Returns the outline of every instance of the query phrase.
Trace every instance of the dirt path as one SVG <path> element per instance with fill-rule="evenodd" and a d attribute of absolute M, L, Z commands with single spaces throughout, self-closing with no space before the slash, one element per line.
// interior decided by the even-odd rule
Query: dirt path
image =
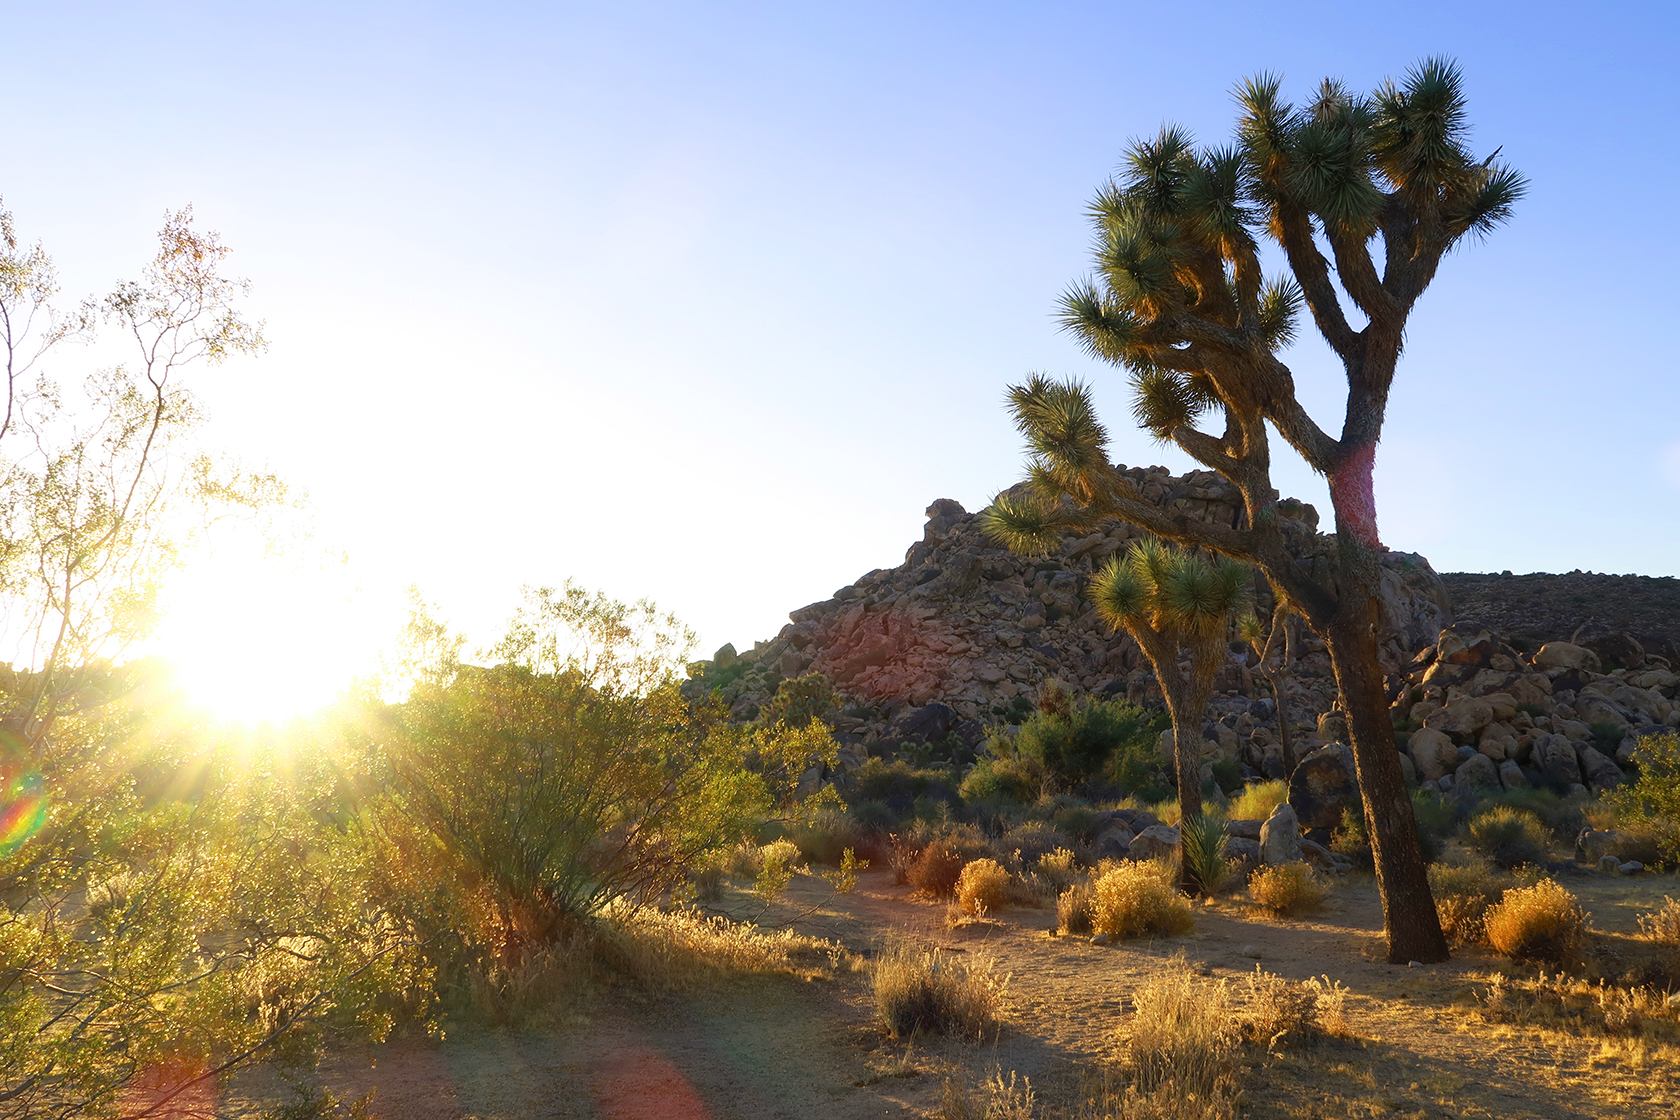
<path fill-rule="evenodd" d="M 1345 878 L 1321 913 L 1305 921 L 1272 920 L 1237 899 L 1196 907 L 1197 931 L 1185 938 L 1102 947 L 1082 938 L 1057 938 L 1050 911 L 1007 910 L 991 920 L 948 928 L 945 904 L 918 899 L 883 872 L 865 872 L 854 892 L 819 907 L 800 926 L 869 954 L 893 936 L 984 962 L 1008 979 L 1008 1021 L 997 1037 L 980 1044 L 891 1042 L 875 1026 L 866 977 L 855 973 L 809 984 L 785 978 L 738 982 L 696 997 L 650 997 L 620 990 L 599 1001 L 586 1024 L 521 1035 L 479 1034 L 337 1054 L 322 1070 L 324 1082 L 346 1101 L 377 1087 L 370 1115 L 378 1120 L 495 1120 L 542 1117 L 583 1120 L 837 1120 L 936 1114 L 946 1079 L 976 1081 L 993 1068 L 1030 1077 L 1042 1103 L 1066 1105 L 1100 1061 L 1112 1056 L 1134 987 L 1180 954 L 1206 975 L 1239 990 L 1256 965 L 1295 980 L 1324 974 L 1347 988 L 1350 1036 L 1304 1050 L 1254 1056 L 1244 1077 L 1245 1115 L 1256 1120 L 1376 1116 L 1642 1120 L 1680 1115 L 1680 1050 L 1630 1039 L 1589 1038 L 1489 1023 L 1474 1001 L 1500 963 L 1470 950 L 1429 969 L 1389 965 L 1384 958 L 1378 898 L 1369 877 Z M 1630 927 L 1636 913 L 1680 888 L 1669 881 L 1582 883 L 1582 897 L 1610 928 Z M 802 907 L 820 904 L 827 886 L 802 877 L 789 901 Z"/>

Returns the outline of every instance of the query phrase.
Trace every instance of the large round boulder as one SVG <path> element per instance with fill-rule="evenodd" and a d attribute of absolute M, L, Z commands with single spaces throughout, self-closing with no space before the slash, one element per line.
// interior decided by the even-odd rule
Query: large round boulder
<path fill-rule="evenodd" d="M 1360 800 L 1351 748 L 1343 744 L 1332 743 L 1310 753 L 1298 764 L 1290 778 L 1287 800 L 1302 825 L 1308 828 L 1335 828 L 1341 824 L 1345 810 L 1358 808 Z"/>

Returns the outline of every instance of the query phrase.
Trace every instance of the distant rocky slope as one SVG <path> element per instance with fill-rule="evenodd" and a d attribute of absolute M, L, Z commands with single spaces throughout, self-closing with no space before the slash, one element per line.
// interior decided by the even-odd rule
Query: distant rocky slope
<path fill-rule="evenodd" d="M 1560 574 L 1443 573 L 1441 577 L 1449 591 L 1458 617 L 1477 620 L 1504 635 L 1514 647 L 1532 652 L 1541 643 L 1571 634 L 1586 625 L 1631 632 L 1653 653 L 1675 661 L 1680 654 L 1680 578 L 1576 572 Z"/>
<path fill-rule="evenodd" d="M 999 718 L 1019 714 L 1047 681 L 1070 693 L 1160 703 L 1153 672 L 1130 637 L 1104 626 L 1085 593 L 1095 568 L 1143 534 L 1125 523 L 1064 541 L 1052 555 L 1024 558 L 992 544 L 960 503 L 942 498 L 929 506 L 924 534 L 897 567 L 869 572 L 827 599 L 795 610 L 779 635 L 739 654 L 729 646 L 691 668 L 690 694 L 718 693 L 737 720 L 753 719 L 783 680 L 816 670 L 826 675 L 843 699 L 833 727 L 853 765 L 867 752 L 889 753 L 907 744 L 979 744 Z M 1392 551 L 1384 559 L 1380 645 L 1405 767 L 1432 788 L 1544 785 L 1563 791 L 1616 785 L 1638 737 L 1679 725 L 1680 581 L 1633 576 L 1436 574 L 1422 556 Z M 1203 727 L 1204 760 L 1236 760 L 1250 776 L 1284 777 L 1275 702 L 1253 673 L 1256 657 L 1239 646 L 1222 672 Z M 1323 643 L 1303 631 L 1286 698 L 1291 727 L 1302 751 L 1346 738 Z M 1236 490 L 1212 471 L 1173 476 L 1163 467 L 1128 469 L 1146 500 L 1200 519 L 1234 524 L 1240 507 Z M 1279 507 L 1297 553 L 1306 564 L 1325 562 L 1334 538 L 1318 533 L 1316 510 L 1292 500 Z M 1313 765 L 1333 768 L 1348 752 L 1324 749 Z M 1269 611 L 1269 591 L 1257 580 L 1257 607 Z"/>

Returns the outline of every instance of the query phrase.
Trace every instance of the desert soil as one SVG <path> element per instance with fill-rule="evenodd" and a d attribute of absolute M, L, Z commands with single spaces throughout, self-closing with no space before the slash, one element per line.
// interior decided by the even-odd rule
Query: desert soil
<path fill-rule="evenodd" d="M 1488 1023 L 1477 1011 L 1476 995 L 1503 963 L 1469 948 L 1439 967 L 1393 966 L 1384 961 L 1379 901 L 1369 876 L 1346 876 L 1321 912 L 1305 920 L 1274 920 L 1236 897 L 1197 907 L 1194 935 L 1108 947 L 1054 934 L 1053 912 L 1017 908 L 949 929 L 946 904 L 919 899 L 884 872 L 865 872 L 853 893 L 832 900 L 798 927 L 869 955 L 894 936 L 985 963 L 1008 978 L 1005 1026 L 983 1042 L 891 1040 L 875 1024 L 865 970 L 811 983 L 782 978 L 740 980 L 700 995 L 654 996 L 627 989 L 607 992 L 552 1031 L 399 1042 L 335 1055 L 323 1068 L 323 1081 L 344 1100 L 375 1090 L 370 1116 L 382 1120 L 496 1120 L 533 1117 L 587 1120 L 830 1120 L 937 1115 L 947 1080 L 974 1084 L 994 1068 L 1028 1076 L 1042 1106 L 1067 1108 L 1114 1048 L 1135 985 L 1180 954 L 1213 979 L 1237 985 L 1257 966 L 1293 979 L 1326 976 L 1348 987 L 1349 1034 L 1311 1047 L 1250 1056 L 1243 1077 L 1243 1115 L 1257 1119 L 1320 1117 L 1656 1118 L 1680 1115 L 1680 1056 L 1673 1047 Z M 1606 933 L 1632 934 L 1639 914 L 1680 889 L 1673 876 L 1618 880 L 1580 874 L 1566 880 Z M 223 1104 L 254 1115 L 265 1083 L 257 1077 Z M 826 883 L 802 875 L 788 901 L 809 906 L 827 894 Z"/>

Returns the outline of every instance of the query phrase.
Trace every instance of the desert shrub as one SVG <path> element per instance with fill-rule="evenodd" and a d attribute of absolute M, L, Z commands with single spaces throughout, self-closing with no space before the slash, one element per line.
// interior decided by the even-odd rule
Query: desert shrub
<path fill-rule="evenodd" d="M 1095 893 L 1090 882 L 1074 883 L 1060 893 L 1057 903 L 1058 932 L 1062 934 L 1091 934 L 1093 929 Z"/>
<path fill-rule="evenodd" d="M 1036 800 L 1043 789 L 1045 778 L 1042 768 L 1032 761 L 1016 757 L 987 754 L 980 758 L 961 784 L 959 792 L 963 801 L 970 804 L 1003 801 L 1029 804 Z"/>
<path fill-rule="evenodd" d="M 956 797 L 950 772 L 940 767 L 916 768 L 901 758 L 888 761 L 872 756 L 861 766 L 844 777 L 840 784 L 843 795 L 850 801 L 868 801 L 909 806 L 919 798 L 950 801 Z"/>
<path fill-rule="evenodd" d="M 1655 840 L 1664 861 L 1671 865 L 1680 865 L 1680 733 L 1670 731 L 1664 734 L 1644 737 L 1639 741 L 1631 756 L 1636 769 L 1633 780 L 1606 795 L 1605 800 L 1630 828 L 1650 834 Z"/>
<path fill-rule="evenodd" d="M 1001 908 L 1010 902 L 1011 876 L 997 861 L 988 858 L 968 862 L 961 870 L 955 890 L 958 905 L 964 914 L 977 915 Z"/>
<path fill-rule="evenodd" d="M 1287 782 L 1280 780 L 1250 783 L 1233 799 L 1229 807 L 1229 817 L 1234 820 L 1266 820 L 1275 808 L 1287 800 L 1288 789 Z"/>
<path fill-rule="evenodd" d="M 1276 915 L 1292 915 L 1308 912 L 1318 907 L 1330 891 L 1329 884 L 1321 878 L 1304 861 L 1258 868 L 1250 877 L 1248 887 L 1250 895 L 1256 902 Z"/>
<path fill-rule="evenodd" d="M 1210 896 L 1218 892 L 1231 876 L 1231 865 L 1225 856 L 1226 830 L 1224 818 L 1209 813 L 1181 825 L 1182 847 L 1182 859 L 1202 893 Z"/>
<path fill-rule="evenodd" d="M 1243 763 L 1237 757 L 1225 757 L 1214 760 L 1210 765 L 1214 793 L 1221 797 L 1226 796 L 1227 792 L 1244 789 L 1243 774 Z"/>
<path fill-rule="evenodd" d="M 1088 846 L 1096 840 L 1102 817 L 1094 808 L 1084 805 L 1067 805 L 1056 809 L 1052 817 L 1052 822 L 1055 828 Z"/>
<path fill-rule="evenodd" d="M 890 832 L 898 823 L 899 816 L 889 807 L 878 799 L 851 803 L 848 811 L 857 831 L 862 834 Z"/>
<path fill-rule="evenodd" d="M 1242 1026 L 1243 1033 L 1251 1041 L 1271 1049 L 1287 1042 L 1313 1041 L 1323 1034 L 1346 1034 L 1345 1001 L 1347 992 L 1344 986 L 1325 977 L 1296 982 L 1264 971 L 1257 964 L 1255 972 L 1246 979 L 1246 1006 Z"/>
<path fill-rule="evenodd" d="M 1532 813 L 1543 823 L 1555 840 L 1573 840 L 1586 824 L 1581 805 L 1561 797 L 1551 790 L 1543 788 L 1522 788 L 1510 790 L 1482 800 L 1475 809 L 1478 814 L 1496 807 L 1503 806 Z"/>
<path fill-rule="evenodd" d="M 1169 864 L 1155 861 L 1126 861 L 1113 866 L 1096 878 L 1094 885 L 1092 927 L 1094 932 L 1118 939 L 1145 935 L 1174 936 L 1190 933 L 1195 925 L 1190 903 L 1176 887 L 1176 870 Z"/>
<path fill-rule="evenodd" d="M 1023 865 L 1035 863 L 1054 850 L 1069 848 L 1073 841 L 1069 835 L 1042 821 L 1028 821 L 1012 829 L 992 845 L 999 855 L 1016 861 Z"/>
<path fill-rule="evenodd" d="M 961 1075 L 949 1077 L 942 1083 L 937 1120 L 1036 1120 L 1036 1096 L 1029 1079 L 1011 1070 L 1006 1081 L 1000 1066 L 995 1066 L 972 1092 Z"/>
<path fill-rule="evenodd" d="M 1480 811 L 1466 824 L 1466 839 L 1472 848 L 1485 855 L 1499 866 L 1507 869 L 1526 864 L 1536 864 L 1545 860 L 1551 837 L 1549 831 L 1534 812 L 1505 805 L 1496 805 L 1484 811 Z"/>
<path fill-rule="evenodd" d="M 505 956 L 544 947 L 621 895 L 645 898 L 677 886 L 709 853 L 741 834 L 768 809 L 767 781 L 744 766 L 744 731 L 710 723 L 679 695 L 673 660 L 691 635 L 647 603 L 627 607 L 568 584 L 562 591 L 534 590 L 495 653 L 502 663 L 482 668 L 449 661 L 427 674 L 377 728 L 384 762 L 369 778 L 374 824 L 388 838 L 415 832 L 428 838 L 410 851 L 434 851 L 459 896 L 479 904 L 473 934 Z"/>
<path fill-rule="evenodd" d="M 825 674 L 814 671 L 795 678 L 783 680 L 778 685 L 774 696 L 760 713 L 766 723 L 784 723 L 791 727 L 804 728 L 814 720 L 828 720 L 837 705 L 838 696 Z"/>
<path fill-rule="evenodd" d="M 1665 895 L 1665 904 L 1657 910 L 1641 915 L 1638 921 L 1641 935 L 1651 941 L 1680 950 L 1680 902 Z"/>
<path fill-rule="evenodd" d="M 1162 717 L 1127 702 L 1088 699 L 1076 704 L 1048 704 L 1023 723 L 1010 745 L 1015 755 L 1036 765 L 1055 784 L 1064 788 L 1082 785 L 1104 777 L 1123 790 L 1148 783 L 1161 766 L 1154 746 L 1164 725 Z"/>
<path fill-rule="evenodd" d="M 969 860 L 963 853 L 943 839 L 936 839 L 927 844 L 907 869 L 907 877 L 910 885 L 920 892 L 936 898 L 950 897 L 955 891 L 963 869 Z"/>
<path fill-rule="evenodd" d="M 1341 824 L 1334 830 L 1329 846 L 1330 850 L 1353 860 L 1356 865 L 1370 868 L 1374 862 L 1373 851 L 1362 806 L 1344 808 Z"/>
<path fill-rule="evenodd" d="M 1580 908 L 1574 895 L 1548 877 L 1530 887 L 1518 887 L 1505 891 L 1501 901 L 1487 911 L 1484 921 L 1488 941 L 1495 950 L 1515 960 L 1531 960 L 1561 966 L 1574 962 L 1585 930 L 1586 915 Z"/>
<path fill-rule="evenodd" d="M 1483 1018 L 1491 1022 L 1528 1027 L 1546 1027 L 1578 1037 L 1589 1032 L 1626 1037 L 1655 1032 L 1650 1027 L 1663 1025 L 1672 1039 L 1677 1010 L 1659 989 L 1622 987 L 1601 982 L 1593 983 L 1561 973 L 1548 973 L 1542 969 L 1536 977 L 1514 977 L 1495 972 L 1485 987 L 1475 992 Z"/>
<path fill-rule="evenodd" d="M 1454 942 L 1462 944 L 1481 943 L 1485 938 L 1484 920 L 1487 910 L 1498 902 L 1509 885 L 1508 877 L 1497 875 L 1483 863 L 1460 866 L 1436 864 L 1429 867 L 1429 880 L 1442 930 Z"/>
<path fill-rule="evenodd" d="M 1102 1115 L 1169 1120 L 1215 1120 L 1233 1116 L 1237 1084 L 1237 1040 L 1228 988 L 1222 983 L 1198 982 L 1184 962 L 1180 961 L 1138 986 L 1132 994 L 1133 1012 L 1126 1021 L 1125 1063 L 1131 1082 L 1120 1099 L 1106 1102 Z"/>
<path fill-rule="evenodd" d="M 927 952 L 903 943 L 887 948 L 875 962 L 873 984 L 877 1013 L 893 1038 L 925 1034 L 947 1034 L 975 1039 L 998 1022 L 1006 982 L 995 977 L 987 963 L 970 956 L 955 961 L 937 950 Z"/>
<path fill-rule="evenodd" d="M 856 849 L 860 841 L 860 834 L 854 820 L 845 812 L 833 806 L 825 806 L 812 813 L 799 817 L 788 826 L 788 838 L 798 849 L 804 861 L 832 866 L 838 866 L 846 849 Z"/>
<path fill-rule="evenodd" d="M 1059 848 L 1040 858 L 1034 868 L 1037 874 L 1044 878 L 1058 894 L 1066 889 L 1082 876 L 1075 853 L 1067 848 Z"/>

